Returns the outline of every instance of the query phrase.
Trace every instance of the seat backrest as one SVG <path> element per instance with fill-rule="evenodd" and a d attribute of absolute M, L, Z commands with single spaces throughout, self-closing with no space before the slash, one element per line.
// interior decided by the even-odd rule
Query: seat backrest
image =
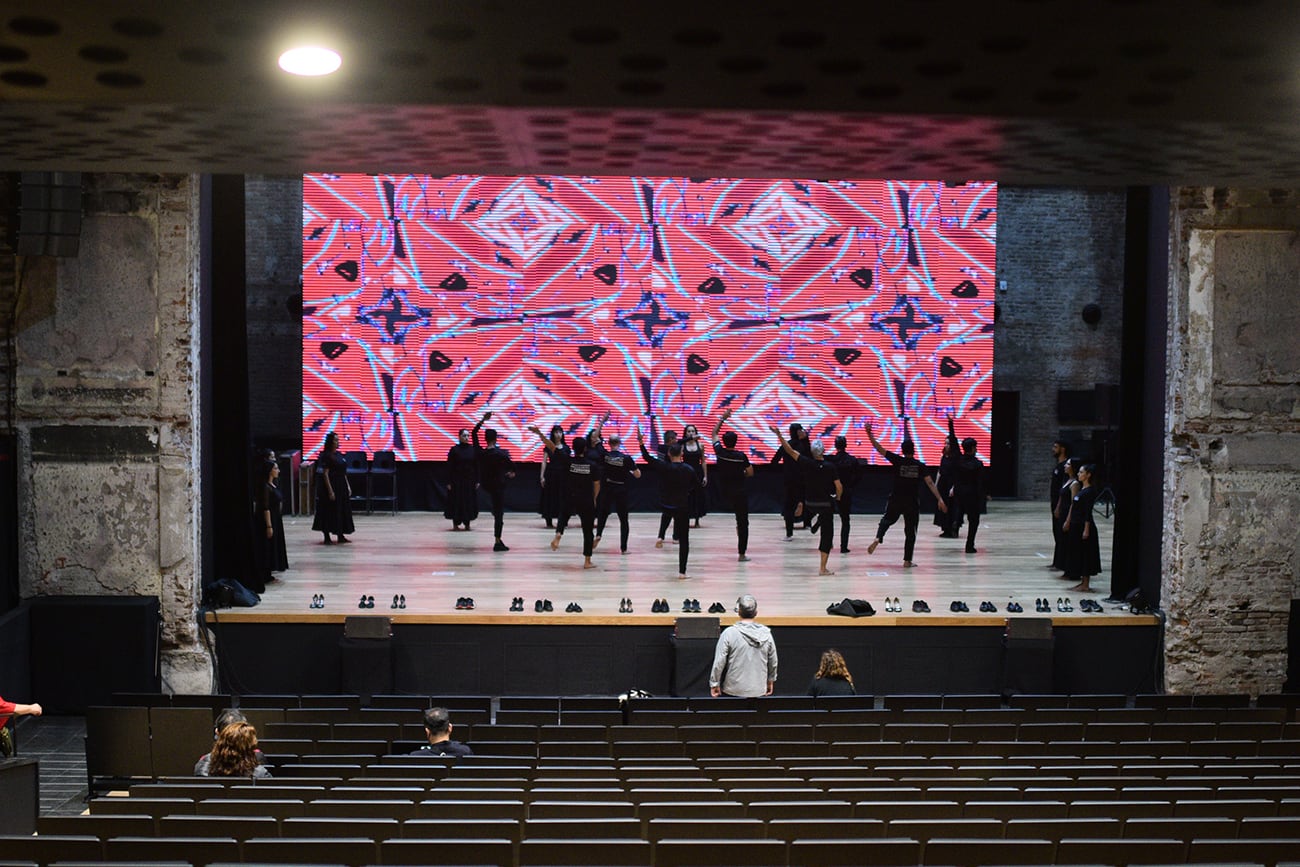
<path fill-rule="evenodd" d="M 149 707 L 120 707 L 92 706 L 87 709 L 86 726 L 86 761 L 88 774 L 92 777 L 112 777 L 153 776 L 150 762 Z"/>
<path fill-rule="evenodd" d="M 369 464 L 365 451 L 348 451 L 343 454 L 346 465 L 347 472 L 366 472 L 369 468 Z"/>
<path fill-rule="evenodd" d="M 212 744 L 214 713 L 210 707 L 154 707 L 149 709 L 151 736 L 151 759 L 154 776 L 187 774 L 192 772 L 196 762 L 201 755 L 210 751 Z"/>
<path fill-rule="evenodd" d="M 387 472 L 394 471 L 396 467 L 395 453 L 390 450 L 375 451 L 371 467 L 371 471 Z"/>

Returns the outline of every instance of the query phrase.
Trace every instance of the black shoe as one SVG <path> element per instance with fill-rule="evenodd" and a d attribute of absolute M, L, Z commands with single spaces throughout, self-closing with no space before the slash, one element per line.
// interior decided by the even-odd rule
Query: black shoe
<path fill-rule="evenodd" d="M 569 609 L 570 613 L 581 613 L 584 611 L 578 603 L 574 602 Z"/>
<path fill-rule="evenodd" d="M 682 613 L 691 613 L 692 610 L 690 600 L 689 598 L 683 600 L 682 609 Z"/>
<path fill-rule="evenodd" d="M 493 550 L 495 552 L 505 552 L 511 550 L 504 543 L 498 540 L 494 543 Z"/>
<path fill-rule="evenodd" d="M 318 594 L 313 594 L 309 608 L 315 609 L 319 607 L 320 597 Z"/>
<path fill-rule="evenodd" d="M 972 554 L 977 553 L 977 549 L 973 546 L 967 545 L 964 552 Z"/>
<path fill-rule="evenodd" d="M 1017 602 L 1010 602 L 1006 607 L 1006 611 L 1010 613 L 1023 613 L 1023 607 Z"/>
<path fill-rule="evenodd" d="M 708 613 L 712 614 L 725 613 L 725 607 L 719 602 L 714 602 L 708 609 Z"/>
<path fill-rule="evenodd" d="M 667 611 L 666 600 L 656 599 L 652 601 L 652 613 L 666 613 Z"/>
<path fill-rule="evenodd" d="M 553 607 L 552 603 L 549 599 L 545 599 L 542 603 L 542 612 L 553 612 Z"/>
<path fill-rule="evenodd" d="M 406 600 L 404 595 L 399 595 L 398 600 L 398 609 L 406 609 Z"/>
<path fill-rule="evenodd" d="M 627 609 L 627 598 L 620 598 L 618 610 L 619 614 L 626 613 Z"/>
<path fill-rule="evenodd" d="M 913 602 L 912 609 L 913 613 L 930 613 L 931 610 L 927 603 L 923 600 L 916 600 Z"/>
<path fill-rule="evenodd" d="M 359 605 L 358 603 L 358 608 L 362 609 L 366 608 L 366 596 L 363 594 L 360 598 Z"/>
<path fill-rule="evenodd" d="M 373 609 L 375 606 L 374 596 L 368 595 L 366 599 L 366 607 L 369 609 Z"/>
<path fill-rule="evenodd" d="M 850 553 L 850 549 L 846 547 L 841 547 L 840 549 L 840 553 L 842 554 L 846 554 Z"/>
<path fill-rule="evenodd" d="M 960 612 L 961 608 L 961 603 L 954 600 L 950 605 L 950 611 L 955 613 Z"/>
<path fill-rule="evenodd" d="M 698 599 L 691 599 L 692 613 L 702 613 L 701 605 Z"/>
<path fill-rule="evenodd" d="M 395 594 L 392 599 L 391 608 L 396 610 L 398 607 L 398 601 L 399 597 Z"/>
<path fill-rule="evenodd" d="M 543 600 L 535 600 L 534 610 L 537 614 L 543 612 Z"/>
<path fill-rule="evenodd" d="M 465 606 L 466 610 L 473 610 L 475 607 L 475 603 L 473 597 L 466 597 L 466 604 Z"/>
<path fill-rule="evenodd" d="M 628 597 L 627 602 L 626 613 L 634 613 L 633 601 Z"/>

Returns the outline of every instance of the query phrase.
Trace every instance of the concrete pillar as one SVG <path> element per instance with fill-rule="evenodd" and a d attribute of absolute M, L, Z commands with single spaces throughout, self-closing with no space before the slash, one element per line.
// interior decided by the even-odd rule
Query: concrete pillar
<path fill-rule="evenodd" d="M 188 176 L 86 175 L 85 210 L 79 253 L 74 259 L 28 258 L 20 264 L 15 418 L 19 445 L 20 576 L 22 595 L 157 595 L 162 602 L 164 686 L 176 692 L 207 692 L 212 685 L 211 665 L 201 646 L 194 616 L 199 595 L 198 352 L 198 180 Z"/>
<path fill-rule="evenodd" d="M 1182 189 L 1172 201 L 1167 419 L 1170 434 L 1165 462 L 1165 505 L 1162 600 L 1169 617 L 1166 645 L 1166 681 L 1171 692 L 1279 692 L 1286 676 L 1287 624 L 1291 599 L 1300 597 L 1296 566 L 1300 549 L 1300 485 L 1300 261 L 1300 191 L 1194 189 Z"/>

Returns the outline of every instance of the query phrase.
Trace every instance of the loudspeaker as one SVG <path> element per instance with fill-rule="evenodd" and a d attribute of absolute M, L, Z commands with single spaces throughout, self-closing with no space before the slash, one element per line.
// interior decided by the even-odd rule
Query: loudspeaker
<path fill-rule="evenodd" d="M 110 705 L 115 692 L 160 692 L 159 653 L 161 621 L 158 597 L 119 597 L 71 596 L 67 597 L 37 597 L 30 602 L 32 693 L 47 711 L 81 714 L 91 705 Z"/>
<path fill-rule="evenodd" d="M 82 220 L 82 187 L 81 172 L 25 172 L 20 174 L 17 253 L 23 256 L 43 256 L 72 257 L 78 254 Z"/>
<path fill-rule="evenodd" d="M 370 696 L 391 694 L 395 689 L 392 640 L 356 639 L 344 637 L 339 642 L 341 660 L 340 683 L 343 694 L 356 694 L 368 700 Z M 380 619 L 376 618 L 354 618 L 359 619 Z"/>
<path fill-rule="evenodd" d="M 392 635 L 391 620 L 388 616 L 347 616 L 344 623 L 344 637 L 348 639 L 390 639 Z"/>
<path fill-rule="evenodd" d="M 720 630 L 720 619 L 716 617 L 698 617 L 694 618 L 676 618 L 674 634 L 678 639 L 705 639 L 716 640 Z"/>
<path fill-rule="evenodd" d="M 1004 649 L 1001 691 L 1003 695 L 1012 695 L 1021 693 L 1044 694 L 1053 692 L 1054 640 L 1052 620 L 1048 618 L 1016 618 L 1008 620 L 1003 642 Z"/>

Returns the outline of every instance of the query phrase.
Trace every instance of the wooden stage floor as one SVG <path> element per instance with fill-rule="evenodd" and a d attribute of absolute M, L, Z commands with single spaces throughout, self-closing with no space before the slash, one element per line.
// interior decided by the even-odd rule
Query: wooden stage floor
<path fill-rule="evenodd" d="M 677 547 L 654 548 L 657 514 L 633 513 L 628 555 L 619 555 L 616 517 L 594 555 L 596 569 L 582 569 L 580 528 L 569 529 L 556 552 L 548 546 L 553 535 L 535 513 L 507 513 L 504 538 L 511 551 L 494 554 L 491 516 L 483 512 L 471 531 L 452 532 L 449 522 L 436 513 L 357 514 L 354 544 L 325 546 L 311 528 L 311 516 L 285 516 L 290 569 L 269 586 L 259 607 L 221 610 L 222 622 L 341 622 L 347 615 L 376 614 L 411 623 L 588 625 L 668 623 L 679 615 L 684 597 L 698 599 L 704 612 L 716 600 L 726 605 L 728 622 L 736 597 L 747 592 L 757 596 L 761 622 L 784 626 L 991 625 L 1009 616 L 1036 617 L 1034 599 L 1048 597 L 1057 625 L 1148 625 L 1155 621 L 1109 604 L 1101 615 L 1079 610 L 1080 596 L 1050 568 L 1052 535 L 1045 502 L 994 501 L 980 526 L 976 555 L 965 554 L 963 539 L 944 539 L 923 513 L 913 568 L 902 568 L 903 525 L 895 523 L 874 555 L 866 554 L 880 515 L 854 515 L 850 555 L 838 553 L 838 535 L 828 566 L 837 574 L 819 577 L 815 537 L 803 530 L 786 542 L 779 515 L 751 515 L 749 562 L 737 563 L 733 517 L 711 512 L 691 534 L 690 580 L 677 579 Z M 1087 597 L 1100 602 L 1108 593 L 1112 523 L 1099 517 L 1103 570 Z M 846 597 L 867 599 L 877 615 L 855 619 L 826 615 L 826 607 Z M 885 613 L 884 598 L 897 596 L 903 604 L 903 614 Z M 672 613 L 651 614 L 651 602 L 667 598 Z M 931 614 L 913 614 L 910 607 L 917 598 L 929 602 Z M 554 613 L 535 614 L 534 601 L 551 599 Z M 1057 613 L 1056 598 L 1069 596 L 1075 612 Z M 952 614 L 948 607 L 953 600 L 965 601 L 971 613 Z M 456 599 L 473 596 L 475 610 L 455 610 Z M 1014 599 L 1026 609 L 1022 615 L 1008 615 L 1004 608 Z M 512 597 L 524 597 L 524 613 L 508 612 Z M 619 614 L 619 600 L 630 596 L 635 613 Z M 361 594 L 374 596 L 375 609 L 358 609 Z M 312 595 L 324 593 L 325 608 L 310 609 Z M 997 604 L 997 614 L 978 612 L 984 599 Z M 405 595 L 406 609 L 391 609 L 393 595 Z M 564 613 L 570 601 L 582 606 L 581 614 Z"/>

